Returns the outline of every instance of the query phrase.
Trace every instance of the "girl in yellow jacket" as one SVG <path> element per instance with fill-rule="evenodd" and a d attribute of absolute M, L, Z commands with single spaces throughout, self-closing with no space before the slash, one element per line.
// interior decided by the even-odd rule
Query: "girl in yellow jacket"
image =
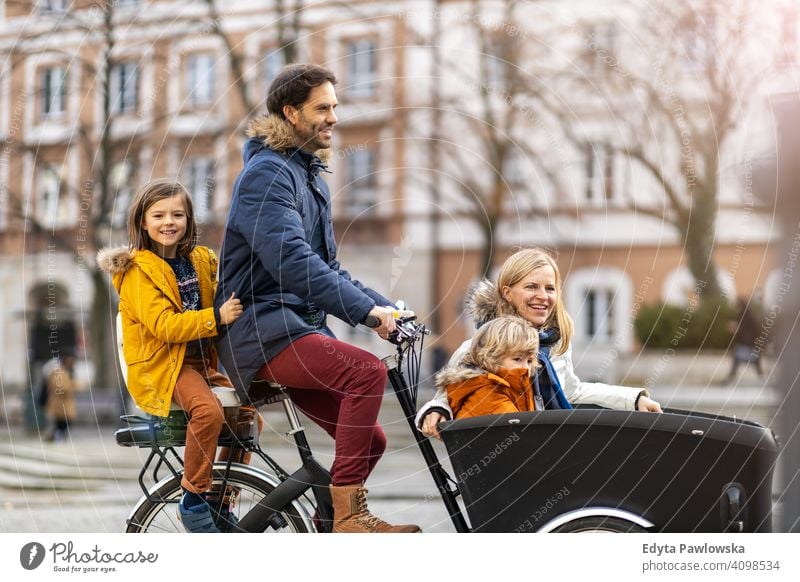
<path fill-rule="evenodd" d="M 544 408 L 535 404 L 536 398 L 532 391 L 531 377 L 537 367 L 538 333 L 529 323 L 517 316 L 501 316 L 482 326 L 474 336 L 469 353 L 459 365 L 443 369 L 436 377 L 437 387 L 446 389 L 449 404 L 456 419 L 466 418 L 483 415 L 531 411 Z"/>
<path fill-rule="evenodd" d="M 129 247 L 102 250 L 98 255 L 98 265 L 113 275 L 113 283 L 120 296 L 119 309 L 122 321 L 123 351 L 128 370 L 127 387 L 136 404 L 146 412 L 157 416 L 168 417 L 171 401 L 177 403 L 189 416 L 184 457 L 184 472 L 181 484 L 185 492 L 179 504 L 179 516 L 186 530 L 193 533 L 213 533 L 231 529 L 237 519 L 225 505 L 219 515 L 214 515 L 206 498 L 212 482 L 211 471 L 218 438 L 224 422 L 223 408 L 211 390 L 211 386 L 232 387 L 231 381 L 217 370 L 216 351 L 212 340 L 221 326 L 230 324 L 242 314 L 243 309 L 239 299 L 232 295 L 217 311 L 213 306 L 217 265 L 216 257 L 210 249 L 196 245 L 197 232 L 191 199 L 186 189 L 181 184 L 158 179 L 146 185 L 136 196 L 129 211 L 128 220 Z"/>

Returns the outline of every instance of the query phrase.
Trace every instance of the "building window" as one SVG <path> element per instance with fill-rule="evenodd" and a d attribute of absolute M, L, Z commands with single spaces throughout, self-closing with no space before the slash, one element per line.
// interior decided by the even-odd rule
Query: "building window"
<path fill-rule="evenodd" d="M 525 166 L 527 159 L 519 150 L 512 150 L 506 157 L 504 167 L 504 178 L 509 187 L 513 188 L 517 188 L 525 185 L 526 179 Z"/>
<path fill-rule="evenodd" d="M 614 323 L 614 294 L 612 290 L 608 289 L 588 289 L 586 293 L 585 324 L 584 328 L 586 332 L 587 337 L 601 339 L 613 338 L 615 334 Z"/>
<path fill-rule="evenodd" d="M 37 173 L 35 217 L 39 226 L 48 229 L 54 229 L 68 225 L 71 220 L 70 209 L 60 173 L 57 168 L 50 164 L 39 169 Z"/>
<path fill-rule="evenodd" d="M 618 39 L 618 31 L 615 22 L 603 22 L 593 24 L 586 27 L 584 37 L 584 56 L 587 72 L 594 74 L 605 74 L 615 63 Z"/>
<path fill-rule="evenodd" d="M 41 74 L 41 87 L 40 91 L 42 118 L 61 115 L 66 111 L 66 70 L 59 67 L 42 69 Z"/>
<path fill-rule="evenodd" d="M 798 40 L 798 13 L 796 9 L 789 9 L 784 15 L 782 22 L 780 53 L 780 64 L 787 66 L 797 64 Z"/>
<path fill-rule="evenodd" d="M 8 200 L 9 194 L 5 179 L 0 179 L 0 232 L 6 229 L 8 225 Z M 0 151 L 0 176 L 7 176 L 9 157 L 5 152 Z"/>
<path fill-rule="evenodd" d="M 715 63 L 716 41 L 715 37 L 716 23 L 716 15 L 712 12 L 693 12 L 689 17 L 681 22 L 678 27 L 679 49 L 682 53 L 680 56 L 683 62 L 684 69 L 689 72 L 705 71 L 709 66 L 713 67 Z"/>
<path fill-rule="evenodd" d="M 110 88 L 111 94 L 111 105 L 113 113 L 134 113 L 137 109 L 138 74 L 137 65 L 133 62 L 125 62 L 114 65 L 111 70 Z"/>
<path fill-rule="evenodd" d="M 214 163 L 213 159 L 209 157 L 194 157 L 187 159 L 184 165 L 184 180 L 191 195 L 193 203 L 195 218 L 198 223 L 208 222 L 212 219 L 213 203 L 213 195 L 215 188 Z"/>
<path fill-rule="evenodd" d="M 70 4 L 69 0 L 39 0 L 38 4 L 40 12 L 47 13 L 62 13 L 66 11 Z"/>
<path fill-rule="evenodd" d="M 374 151 L 367 149 L 362 149 L 353 152 L 346 158 L 347 172 L 349 183 L 346 199 L 345 211 L 346 215 L 351 217 L 374 213 L 377 183 Z"/>
<path fill-rule="evenodd" d="M 591 143 L 587 143 L 584 147 L 585 173 L 585 200 L 599 202 L 603 201 L 607 202 L 614 199 L 616 192 L 615 157 L 614 151 L 609 147 Z"/>
<path fill-rule="evenodd" d="M 261 82 L 263 83 L 262 87 L 263 91 L 262 94 L 267 94 L 270 86 L 272 82 L 277 76 L 286 63 L 285 54 L 281 48 L 270 47 L 265 49 L 266 55 L 261 63 L 262 78 Z"/>
<path fill-rule="evenodd" d="M 126 223 L 128 210 L 133 197 L 132 169 L 132 165 L 130 161 L 126 160 L 114 164 L 111 169 L 110 178 L 110 185 L 113 195 L 111 217 L 111 226 L 114 228 L 120 228 L 124 227 Z"/>
<path fill-rule="evenodd" d="M 187 60 L 186 69 L 187 91 L 187 101 L 190 106 L 195 107 L 206 106 L 212 104 L 214 99 L 214 55 L 209 53 L 198 54 L 190 55 Z"/>
<path fill-rule="evenodd" d="M 286 64 L 286 59 L 284 51 L 280 48 L 276 48 L 268 53 L 263 62 L 263 67 L 264 77 L 268 83 L 271 83 Z"/>
<path fill-rule="evenodd" d="M 376 51 L 376 45 L 372 40 L 361 39 L 347 43 L 345 51 L 346 55 L 347 77 L 348 82 L 347 93 L 352 97 L 364 98 L 373 96 L 376 91 L 377 72 Z"/>
<path fill-rule="evenodd" d="M 509 84 L 509 71 L 514 58 L 512 54 L 512 48 L 511 43 L 515 40 L 507 35 L 493 34 L 487 40 L 487 54 L 482 56 L 484 63 L 484 68 L 485 82 L 487 86 L 497 89 L 506 88 Z"/>

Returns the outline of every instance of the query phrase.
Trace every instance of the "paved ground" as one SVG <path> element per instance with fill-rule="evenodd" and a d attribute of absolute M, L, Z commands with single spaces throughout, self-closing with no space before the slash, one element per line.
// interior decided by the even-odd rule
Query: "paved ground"
<path fill-rule="evenodd" d="M 118 532 L 123 530 L 126 516 L 141 494 L 136 478 L 146 451 L 116 446 L 113 426 L 77 427 L 69 441 L 45 444 L 37 435 L 25 435 L 19 426 L 1 425 L 0 433 L 0 532 Z M 369 482 L 371 506 L 375 513 L 390 521 L 418 523 L 426 532 L 445 532 L 454 531 L 393 395 L 387 393 L 380 418 L 389 438 L 389 448 Z M 772 391 L 754 387 L 738 386 L 734 389 L 706 387 L 655 390 L 655 396 L 673 408 L 694 409 L 739 416 L 769 424 L 776 399 Z M 273 406 L 263 412 L 268 425 L 262 436 L 262 446 L 289 470 L 299 464 L 294 450 L 285 438 L 286 422 L 281 408 Z M 332 441 L 308 422 L 307 431 L 316 455 L 323 465 L 329 465 L 332 459 Z M 444 447 L 436 442 L 436 450 L 442 459 L 446 458 Z"/>
<path fill-rule="evenodd" d="M 71 439 L 63 442 L 44 442 L 36 435 L 24 435 L 21 428 L 3 426 L 0 435 L 0 532 L 122 532 L 129 511 L 142 494 L 137 481 L 138 473 L 146 457 L 146 450 L 119 447 L 114 440 L 114 427 L 79 427 L 74 430 Z M 381 418 L 389 439 L 389 449 L 368 483 L 372 510 L 389 521 L 418 523 L 427 531 L 454 531 L 442 504 L 435 496 L 435 487 L 396 404 L 388 394 Z M 262 446 L 288 470 L 299 466 L 296 452 L 285 436 L 286 424 L 281 407 L 272 407 L 264 411 L 267 426 L 262 436 Z M 329 466 L 333 451 L 331 439 L 312 425 L 307 425 L 307 431 L 316 456 L 323 465 Z M 437 443 L 438 453 L 445 458 L 444 447 Z"/>

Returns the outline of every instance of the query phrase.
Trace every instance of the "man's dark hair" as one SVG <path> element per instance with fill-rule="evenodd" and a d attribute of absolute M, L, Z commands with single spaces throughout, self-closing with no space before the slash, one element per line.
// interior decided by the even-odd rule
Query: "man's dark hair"
<path fill-rule="evenodd" d="M 321 66 L 312 64 L 292 64 L 283 68 L 275 78 L 269 88 L 266 102 L 268 113 L 278 115 L 285 120 L 283 109 L 288 104 L 298 109 L 307 100 L 312 89 L 328 82 L 335 85 L 337 80 L 333 72 Z"/>

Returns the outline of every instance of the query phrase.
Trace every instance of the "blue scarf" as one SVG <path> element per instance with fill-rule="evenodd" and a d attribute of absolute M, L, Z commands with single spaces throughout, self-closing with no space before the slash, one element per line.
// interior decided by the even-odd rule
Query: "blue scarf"
<path fill-rule="evenodd" d="M 534 395 L 540 397 L 544 404 L 544 409 L 569 409 L 573 408 L 564 394 L 559 380 L 550 358 L 550 349 L 560 340 L 560 332 L 556 329 L 550 329 L 539 332 L 540 345 L 538 355 L 540 366 L 534 378 Z"/>

